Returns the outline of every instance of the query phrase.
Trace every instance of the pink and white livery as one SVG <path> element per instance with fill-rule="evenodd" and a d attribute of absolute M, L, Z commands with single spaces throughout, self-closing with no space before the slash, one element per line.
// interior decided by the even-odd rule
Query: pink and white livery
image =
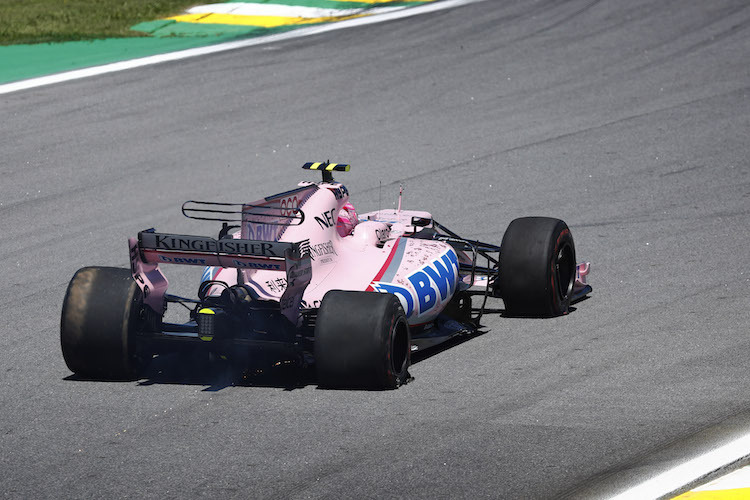
<path fill-rule="evenodd" d="M 256 366 L 289 361 L 314 362 L 319 385 L 330 387 L 360 387 L 393 388 L 407 381 L 412 351 L 429 348 L 459 335 L 470 335 L 476 332 L 488 298 L 503 298 L 505 315 L 543 317 L 567 314 L 570 304 L 592 292 L 586 281 L 590 263 L 576 264 L 574 242 L 568 226 L 561 220 L 543 217 L 519 218 L 510 223 L 500 246 L 462 238 L 434 220 L 429 212 L 402 210 L 400 195 L 398 209 L 357 214 L 346 187 L 333 179 L 333 172 L 349 171 L 349 164 L 305 163 L 304 169 L 322 171 L 323 182 L 301 182 L 295 189 L 246 204 L 189 201 L 182 205 L 183 214 L 189 218 L 222 222 L 218 238 L 143 231 L 129 240 L 131 269 L 89 267 L 79 270 L 70 282 L 64 302 L 61 326 L 62 351 L 68 367 L 78 375 L 99 379 L 136 379 L 153 356 L 175 350 L 182 343 L 192 343 L 216 354 Z M 160 267 L 164 264 L 195 265 L 205 267 L 196 300 L 167 294 L 168 282 Z M 190 310 L 189 321 L 179 324 L 163 320 L 169 303 L 180 303 Z M 472 306 L 472 297 L 481 300 L 479 307 Z"/>

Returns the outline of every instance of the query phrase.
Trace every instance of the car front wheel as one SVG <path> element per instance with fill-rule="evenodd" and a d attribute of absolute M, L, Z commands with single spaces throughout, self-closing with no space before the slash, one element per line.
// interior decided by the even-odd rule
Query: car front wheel
<path fill-rule="evenodd" d="M 575 248 L 572 235 L 566 223 L 558 219 L 543 217 L 527 217 L 513 220 L 505 232 L 500 249 L 499 274 L 494 284 L 495 294 L 504 300 L 507 315 L 514 316 L 548 317 L 561 315 L 568 312 L 572 295 L 576 269 Z"/>

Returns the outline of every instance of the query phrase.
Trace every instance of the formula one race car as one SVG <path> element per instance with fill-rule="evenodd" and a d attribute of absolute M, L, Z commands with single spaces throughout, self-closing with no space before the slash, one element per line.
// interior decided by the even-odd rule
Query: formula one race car
<path fill-rule="evenodd" d="M 131 269 L 88 267 L 78 270 L 69 284 L 62 309 L 61 344 L 66 365 L 77 375 L 97 379 L 136 379 L 154 356 L 179 350 L 181 345 L 199 346 L 222 358 L 239 359 L 250 365 L 285 362 L 314 363 L 318 384 L 327 387 L 395 388 L 406 381 L 412 353 L 477 331 L 488 297 L 503 298 L 506 315 L 545 317 L 567 314 L 570 304 L 592 291 L 586 283 L 589 263 L 576 265 L 574 241 L 564 221 L 541 217 L 519 218 L 510 223 L 500 246 L 464 239 L 434 220 L 428 212 L 401 210 L 401 195 L 397 208 L 356 215 L 346 187 L 333 179 L 333 172 L 349 171 L 348 164 L 306 163 L 302 168 L 322 171 L 323 182 L 301 182 L 297 188 L 250 203 L 237 204 L 194 201 L 183 203 L 182 212 L 188 218 L 222 222 L 218 238 L 160 233 L 150 228 L 129 239 Z M 167 294 L 168 283 L 160 267 L 163 263 L 205 266 L 196 300 Z M 189 319 L 181 324 L 164 321 L 167 306 L 178 302 L 190 310 Z M 472 306 L 472 297 L 481 300 L 479 307 Z"/>

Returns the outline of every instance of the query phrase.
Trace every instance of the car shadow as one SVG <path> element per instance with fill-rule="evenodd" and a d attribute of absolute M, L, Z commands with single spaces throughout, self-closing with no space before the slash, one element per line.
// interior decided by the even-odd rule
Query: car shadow
<path fill-rule="evenodd" d="M 205 352 L 174 353 L 155 356 L 137 379 L 121 380 L 125 382 L 134 382 L 141 387 L 163 384 L 203 386 L 203 391 L 214 392 L 230 387 L 266 387 L 293 390 L 316 384 L 314 367 L 301 365 L 296 363 L 280 363 L 262 368 L 249 368 L 232 363 L 226 360 L 211 357 Z M 84 377 L 72 374 L 62 379 L 66 381 L 83 382 L 101 382 L 106 380 Z"/>
<path fill-rule="evenodd" d="M 293 390 L 315 384 L 314 368 L 297 363 L 279 362 L 273 365 L 249 368 L 226 360 L 211 357 L 204 353 L 199 352 L 191 355 L 179 354 L 168 354 L 154 357 L 147 370 L 137 384 L 143 386 L 162 384 L 197 385 L 206 386 L 202 391 L 215 392 L 228 387 L 266 387 Z"/>
<path fill-rule="evenodd" d="M 203 386 L 202 391 L 215 392 L 230 387 L 262 387 L 282 389 L 289 391 L 317 384 L 314 364 L 281 362 L 260 368 L 250 368 L 208 355 L 205 351 L 197 350 L 155 356 L 147 368 L 136 381 L 138 386 L 146 386 L 165 384 Z M 413 352 L 411 356 L 412 365 L 423 362 L 439 354 L 485 334 L 491 330 L 480 324 L 474 332 L 462 334 L 435 346 Z M 482 316 L 495 315 L 510 317 L 503 308 L 485 308 Z M 67 381 L 95 381 L 72 374 L 63 379 Z M 585 297 L 576 302 L 580 303 L 589 297 Z M 577 308 L 571 307 L 569 312 L 574 312 Z"/>

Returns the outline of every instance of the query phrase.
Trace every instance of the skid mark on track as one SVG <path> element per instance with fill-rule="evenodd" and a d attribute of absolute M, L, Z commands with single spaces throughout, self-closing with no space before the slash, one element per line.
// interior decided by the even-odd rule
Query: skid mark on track
<path fill-rule="evenodd" d="M 601 2 L 601 0 L 593 0 L 579 9 L 573 12 L 561 19 L 528 35 L 520 38 L 515 41 L 522 41 L 529 38 L 532 38 L 538 35 L 552 30 L 565 24 L 582 15 L 582 14 Z"/>
<path fill-rule="evenodd" d="M 641 71 L 662 65 L 691 54 L 705 48 L 716 44 L 741 33 L 750 26 L 750 17 L 738 23 L 736 21 L 737 15 L 743 11 L 747 10 L 748 5 L 741 5 L 737 7 L 730 9 L 715 18 L 687 28 L 682 32 L 669 40 L 665 41 L 658 45 L 645 49 L 649 52 L 656 52 L 660 48 L 678 42 L 678 40 L 684 37 L 693 35 L 703 30 L 707 30 L 728 21 L 733 23 L 730 27 L 719 31 L 718 33 L 705 35 L 700 41 L 666 55 L 653 59 L 646 63 L 632 69 L 632 71 Z"/>

